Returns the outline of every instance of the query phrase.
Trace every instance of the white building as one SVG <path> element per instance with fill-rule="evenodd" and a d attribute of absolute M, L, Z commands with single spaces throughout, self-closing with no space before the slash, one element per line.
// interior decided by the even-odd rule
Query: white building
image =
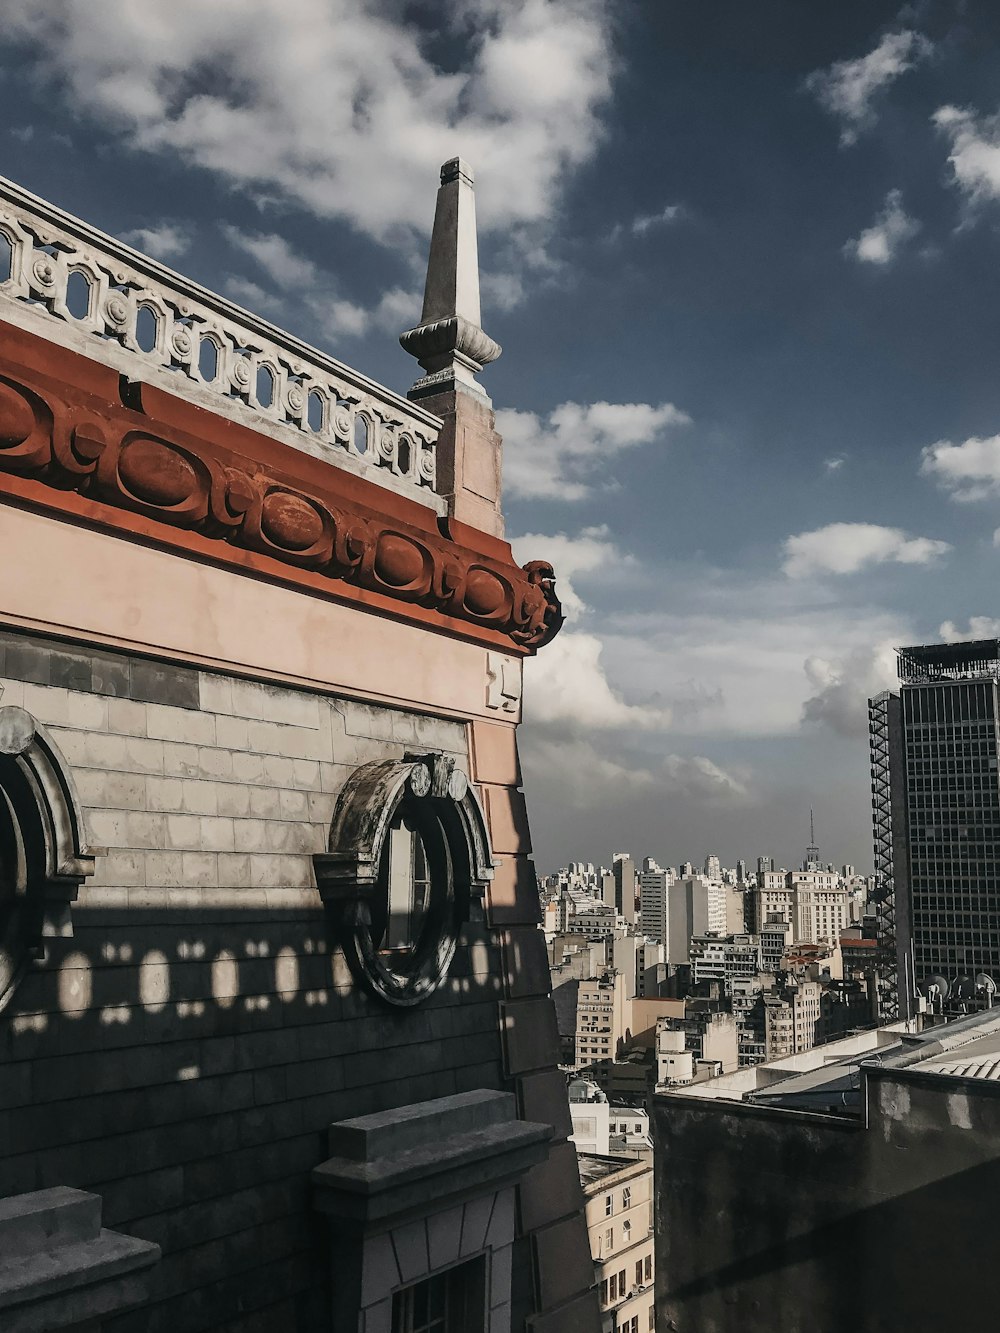
<path fill-rule="evenodd" d="M 690 942 L 693 936 L 709 934 L 725 935 L 727 924 L 727 888 L 721 882 L 710 880 L 699 874 L 672 881 L 667 887 L 666 933 L 663 940 L 667 948 L 668 962 L 673 965 L 685 964 L 690 961 Z"/>

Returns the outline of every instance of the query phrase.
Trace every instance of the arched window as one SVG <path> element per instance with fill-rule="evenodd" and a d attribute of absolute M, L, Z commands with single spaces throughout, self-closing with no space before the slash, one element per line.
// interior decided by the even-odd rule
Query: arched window
<path fill-rule="evenodd" d="M 0 707 L 0 1010 L 7 1005 L 32 958 L 41 954 L 45 937 L 72 934 L 70 910 L 82 881 L 94 871 L 94 859 L 85 846 L 82 815 L 62 756 L 41 725 L 20 707 Z"/>
<path fill-rule="evenodd" d="M 325 902 L 333 909 L 341 942 L 357 982 L 394 1005 L 413 1005 L 431 994 L 447 975 L 462 923 L 469 919 L 470 900 L 480 895 L 493 872 L 485 821 L 466 777 L 451 757 L 435 752 L 365 765 L 353 772 L 343 790 L 332 821 L 328 852 L 314 858 L 318 885 Z"/>

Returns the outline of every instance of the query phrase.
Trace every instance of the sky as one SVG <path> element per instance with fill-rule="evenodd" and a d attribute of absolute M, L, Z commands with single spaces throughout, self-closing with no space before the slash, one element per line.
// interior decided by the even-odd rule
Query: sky
<path fill-rule="evenodd" d="M 522 759 L 539 870 L 626 850 L 667 863 L 769 855 L 790 866 L 803 856 L 812 808 L 823 859 L 872 865 L 866 699 L 895 680 L 893 646 L 1000 633 L 1000 13 L 990 0 L 840 0 L 835 6 L 776 0 L 182 0 L 160 6 L 112 0 L 7 0 L 0 36 L 0 172 L 404 393 L 418 371 L 395 339 L 418 319 L 439 164 L 459 154 L 475 166 L 485 329 L 505 352 L 482 376 L 503 433 L 506 528 L 519 559 L 552 558 L 568 614 L 566 628 L 526 669 Z"/>

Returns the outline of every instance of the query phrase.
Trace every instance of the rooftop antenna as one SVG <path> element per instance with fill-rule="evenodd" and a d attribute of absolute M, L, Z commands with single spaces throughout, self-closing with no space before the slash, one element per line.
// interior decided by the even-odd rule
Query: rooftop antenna
<path fill-rule="evenodd" d="M 819 850 L 815 840 L 813 808 L 810 808 L 810 843 L 806 850 L 806 864 L 804 869 L 808 869 L 811 863 L 819 863 Z"/>

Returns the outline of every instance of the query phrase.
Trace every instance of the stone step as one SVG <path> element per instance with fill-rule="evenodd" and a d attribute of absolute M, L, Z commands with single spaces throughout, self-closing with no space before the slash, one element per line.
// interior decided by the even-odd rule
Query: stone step
<path fill-rule="evenodd" d="M 61 1186 L 0 1200 L 0 1264 L 18 1257 L 98 1238 L 101 1233 L 101 1196 Z"/>

